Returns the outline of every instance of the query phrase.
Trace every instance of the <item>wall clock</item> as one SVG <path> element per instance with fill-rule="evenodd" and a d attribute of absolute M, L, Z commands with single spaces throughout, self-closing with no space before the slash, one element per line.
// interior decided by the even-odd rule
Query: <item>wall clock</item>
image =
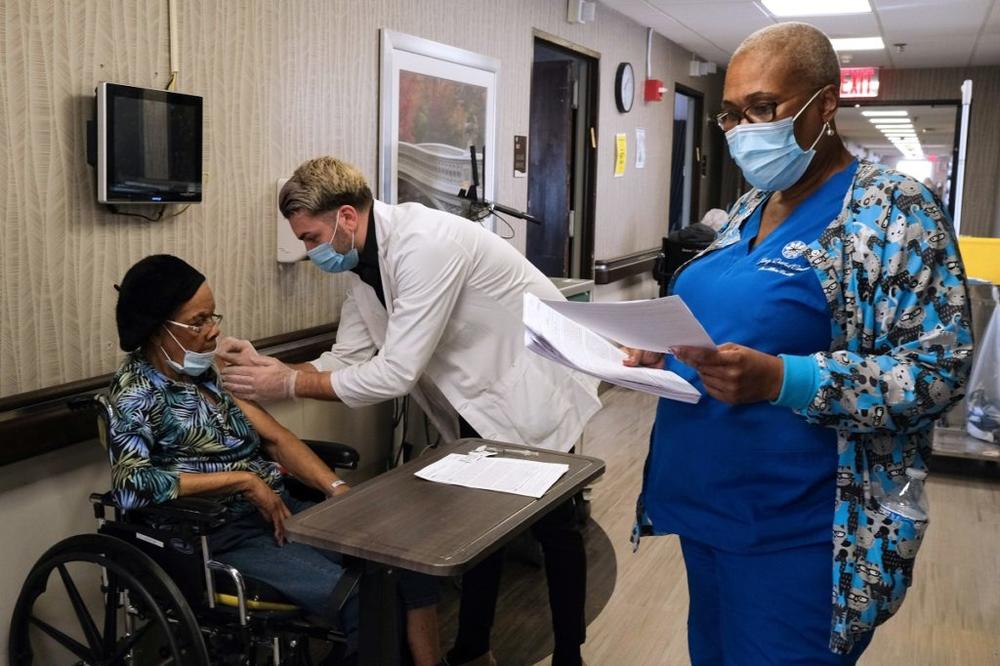
<path fill-rule="evenodd" d="M 615 83 L 615 100 L 618 110 L 622 113 L 626 113 L 630 111 L 633 105 L 635 88 L 635 82 L 633 69 L 630 63 L 624 62 L 619 64 L 616 74 Z"/>

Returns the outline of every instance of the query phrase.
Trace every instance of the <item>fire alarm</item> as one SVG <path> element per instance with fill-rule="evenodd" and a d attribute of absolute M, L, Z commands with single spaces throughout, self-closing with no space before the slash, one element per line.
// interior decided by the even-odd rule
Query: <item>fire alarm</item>
<path fill-rule="evenodd" d="M 654 102 L 663 100 L 663 96 L 666 91 L 663 81 L 655 79 L 648 79 L 645 81 L 644 92 L 644 98 L 645 102 Z"/>

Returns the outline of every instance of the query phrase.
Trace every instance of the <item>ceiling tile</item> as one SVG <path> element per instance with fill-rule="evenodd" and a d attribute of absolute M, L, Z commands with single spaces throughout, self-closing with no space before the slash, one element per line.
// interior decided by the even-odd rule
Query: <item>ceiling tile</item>
<path fill-rule="evenodd" d="M 728 61 L 729 54 L 707 42 L 705 38 L 677 21 L 659 9 L 655 8 L 644 0 L 604 0 L 605 5 L 629 17 L 643 25 L 651 27 L 658 33 L 677 44 L 697 54 L 698 56 L 721 65 Z"/>
<path fill-rule="evenodd" d="M 919 0 L 876 0 L 876 7 L 885 35 L 895 41 L 903 41 L 920 36 L 926 36 L 939 39 L 946 34 L 951 39 L 952 33 L 977 33 L 994 0 L 949 0 L 926 3 Z"/>
<path fill-rule="evenodd" d="M 755 3 L 750 0 L 700 0 L 697 4 L 691 0 L 644 0 L 662 11 L 668 12 L 674 7 L 682 5 L 700 4 L 705 5 L 734 4 L 739 4 L 747 6 L 754 6 Z"/>
<path fill-rule="evenodd" d="M 1000 1 L 994 0 L 992 11 L 987 19 L 985 33 L 996 33 L 1000 34 Z"/>
<path fill-rule="evenodd" d="M 1000 36 L 990 39 L 994 35 L 983 35 L 978 42 L 971 60 L 971 65 L 977 66 L 1000 65 Z"/>
<path fill-rule="evenodd" d="M 703 4 L 673 4 L 662 9 L 679 22 L 702 35 L 708 40 L 718 44 L 720 39 L 732 40 L 737 39 L 737 43 L 758 29 L 773 25 L 774 21 L 761 11 L 751 2 L 732 2 L 724 4 L 713 5 L 711 11 L 707 11 Z"/>
<path fill-rule="evenodd" d="M 891 67 L 892 63 L 884 50 L 879 51 L 863 51 L 853 52 L 849 54 L 851 58 L 850 63 L 843 63 L 843 66 L 854 67 Z"/>
<path fill-rule="evenodd" d="M 976 33 L 970 34 L 951 34 L 947 40 L 916 39 L 907 42 L 904 52 L 900 53 L 892 50 L 892 59 L 895 66 L 900 68 L 935 67 L 956 67 L 966 65 L 972 52 L 976 39 Z M 893 49 L 892 45 L 887 47 Z"/>
<path fill-rule="evenodd" d="M 804 17 L 797 19 L 813 25 L 822 30 L 831 38 L 842 37 L 867 37 L 880 35 L 878 24 L 873 14 L 864 14 L 862 15 L 838 16 L 810 17 Z"/>

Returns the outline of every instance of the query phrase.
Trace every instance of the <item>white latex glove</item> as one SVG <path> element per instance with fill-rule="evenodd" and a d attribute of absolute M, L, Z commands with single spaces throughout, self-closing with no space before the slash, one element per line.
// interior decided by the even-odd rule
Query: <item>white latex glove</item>
<path fill-rule="evenodd" d="M 226 366 L 246 366 L 253 365 L 255 359 L 260 358 L 260 355 L 253 346 L 250 341 L 227 336 L 219 339 L 216 350 L 216 355 Z"/>
<path fill-rule="evenodd" d="M 262 401 L 277 400 L 295 397 L 295 381 L 299 373 L 273 357 L 258 355 L 251 359 L 251 365 L 235 365 L 224 368 L 221 373 L 224 387 L 238 398 L 254 401 Z"/>

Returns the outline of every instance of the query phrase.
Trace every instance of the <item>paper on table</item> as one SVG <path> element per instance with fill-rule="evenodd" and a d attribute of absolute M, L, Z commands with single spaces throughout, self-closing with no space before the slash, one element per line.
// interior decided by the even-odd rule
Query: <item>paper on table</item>
<path fill-rule="evenodd" d="M 557 312 L 532 294 L 525 294 L 524 301 L 525 344 L 528 349 L 550 360 L 617 385 L 688 403 L 698 403 L 701 393 L 689 383 L 675 373 L 651 368 L 623 366 L 625 354 L 616 347 L 596 334 Z"/>
<path fill-rule="evenodd" d="M 556 300 L 547 300 L 543 302 L 560 313 L 594 332 L 628 347 L 657 352 L 668 352 L 672 347 L 685 346 L 715 348 L 713 341 L 679 296 L 669 296 L 651 300 L 598 303 Z"/>
<path fill-rule="evenodd" d="M 460 454 L 449 454 L 440 460 L 414 472 L 417 477 L 436 482 L 540 498 L 569 469 L 569 465 L 560 463 L 549 463 L 499 457 L 468 456 Z"/>

